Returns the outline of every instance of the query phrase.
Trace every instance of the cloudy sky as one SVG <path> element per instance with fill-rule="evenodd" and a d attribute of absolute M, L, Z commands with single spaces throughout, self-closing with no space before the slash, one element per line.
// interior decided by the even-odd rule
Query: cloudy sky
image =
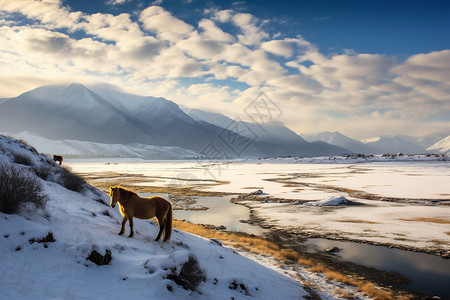
<path fill-rule="evenodd" d="M 125 91 L 143 95 L 162 96 L 181 105 L 223 113 L 231 117 L 245 119 L 244 108 L 262 93 L 275 102 L 283 113 L 276 119 L 298 133 L 305 134 L 328 130 L 341 132 L 354 138 L 364 138 L 385 134 L 408 134 L 417 135 L 450 130 L 450 2 L 433 0 L 416 1 L 386 0 L 247 1 L 171 0 L 148 1 L 140 0 L 0 0 L 0 97 L 13 97 L 40 85 L 71 82 L 87 84 L 112 84 Z"/>

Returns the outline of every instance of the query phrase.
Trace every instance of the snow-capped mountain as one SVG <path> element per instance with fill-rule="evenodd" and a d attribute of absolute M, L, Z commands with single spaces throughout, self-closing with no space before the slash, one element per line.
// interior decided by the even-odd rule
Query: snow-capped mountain
<path fill-rule="evenodd" d="M 137 143 L 162 146 L 183 146 L 190 149 L 198 150 L 209 141 L 213 131 L 203 128 L 181 111 L 175 103 L 161 98 L 131 96 L 123 98 L 120 106 L 118 101 L 110 101 L 100 96 L 91 90 L 79 84 L 72 84 L 68 86 L 51 86 L 41 87 L 21 95 L 1 104 L 0 117 L 0 129 L 7 132 L 16 132 L 29 131 L 50 139 L 65 139 L 86 141 L 102 143 L 118 143 L 122 144 Z"/>
<path fill-rule="evenodd" d="M 304 137 L 308 142 L 320 141 L 324 142 L 344 148 L 349 150 L 355 153 L 370 154 L 375 154 L 378 150 L 363 143 L 359 141 L 350 138 L 338 132 L 332 132 L 326 131 L 317 134 L 305 136 Z"/>
<path fill-rule="evenodd" d="M 428 148 L 427 150 L 431 152 L 438 153 L 446 153 L 444 154 L 450 153 L 450 135 L 437 142 Z"/>
<path fill-rule="evenodd" d="M 373 154 L 390 153 L 420 154 L 426 152 L 426 149 L 419 144 L 414 138 L 404 135 L 398 135 L 392 136 L 389 135 L 385 136 L 380 136 L 362 140 L 362 142 L 378 151 Z"/>
<path fill-rule="evenodd" d="M 23 132 L 28 132 L 50 140 L 80 141 L 103 144 L 144 145 L 184 148 L 213 158 L 258 157 L 296 155 L 302 156 L 331 155 L 349 153 L 347 150 L 328 144 L 309 143 L 281 124 L 272 124 L 267 126 L 268 130 L 261 130 L 257 124 L 243 123 L 229 124 L 213 122 L 196 117 L 193 118 L 181 110 L 177 104 L 166 99 L 133 95 L 106 87 L 90 89 L 80 84 L 71 84 L 41 87 L 12 98 L 0 104 L 0 131 L 13 135 Z M 208 148 L 211 144 L 219 155 L 213 156 Z M 224 115 L 223 121 L 228 121 Z"/>

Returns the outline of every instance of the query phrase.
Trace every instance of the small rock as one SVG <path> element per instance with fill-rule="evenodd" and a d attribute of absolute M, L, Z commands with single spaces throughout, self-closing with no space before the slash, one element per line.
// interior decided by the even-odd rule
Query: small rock
<path fill-rule="evenodd" d="M 249 194 L 250 195 L 262 195 L 265 193 L 260 189 L 258 189 L 258 190 Z"/>
<path fill-rule="evenodd" d="M 334 253 L 339 252 L 341 249 L 337 247 L 332 247 L 324 249 L 325 252 Z"/>
<path fill-rule="evenodd" d="M 216 244 L 220 246 L 223 246 L 222 242 L 219 240 L 214 238 L 210 240 L 212 242 L 210 243 Z"/>

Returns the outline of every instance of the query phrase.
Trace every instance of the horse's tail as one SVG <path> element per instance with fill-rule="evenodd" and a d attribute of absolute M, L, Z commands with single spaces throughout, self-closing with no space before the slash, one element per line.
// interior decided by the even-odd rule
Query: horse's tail
<path fill-rule="evenodd" d="M 169 209 L 166 215 L 166 220 L 164 228 L 164 241 L 166 242 L 170 241 L 172 232 L 172 206 L 169 201 Z"/>

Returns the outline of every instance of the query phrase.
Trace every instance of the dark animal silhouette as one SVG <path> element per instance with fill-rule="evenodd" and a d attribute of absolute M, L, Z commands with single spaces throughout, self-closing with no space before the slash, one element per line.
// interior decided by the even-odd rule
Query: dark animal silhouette
<path fill-rule="evenodd" d="M 59 162 L 59 165 L 62 165 L 63 159 L 63 157 L 59 155 L 53 155 L 53 159 L 55 162 Z"/>

